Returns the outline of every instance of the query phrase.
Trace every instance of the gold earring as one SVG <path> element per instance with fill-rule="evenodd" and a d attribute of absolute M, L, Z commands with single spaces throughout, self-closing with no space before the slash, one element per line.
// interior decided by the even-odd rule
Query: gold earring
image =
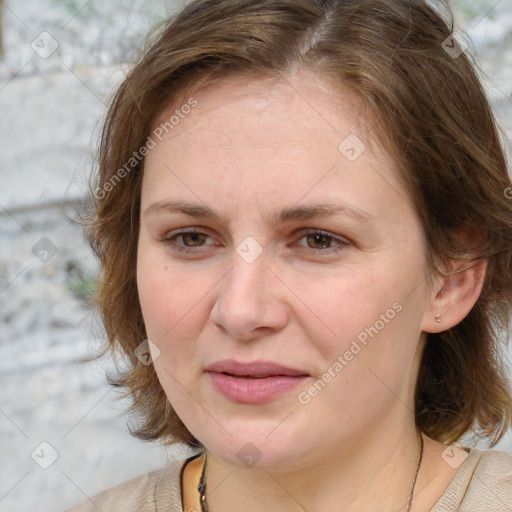
<path fill-rule="evenodd" d="M 437 323 L 441 323 L 441 314 L 439 313 L 438 312 L 435 316 L 435 320 Z"/>

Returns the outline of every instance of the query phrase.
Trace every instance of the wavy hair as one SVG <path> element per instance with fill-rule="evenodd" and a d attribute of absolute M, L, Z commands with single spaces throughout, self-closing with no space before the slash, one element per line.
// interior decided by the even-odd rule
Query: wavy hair
<path fill-rule="evenodd" d="M 106 331 L 104 351 L 122 355 L 126 365 L 111 382 L 132 398 L 132 410 L 137 419 L 131 434 L 144 439 L 200 445 L 175 413 L 162 388 L 152 365 L 146 366 L 136 357 L 135 350 L 147 337 L 137 293 L 136 268 L 140 198 L 144 167 L 143 151 L 155 120 L 172 101 L 229 75 L 278 76 L 297 66 L 314 70 L 334 83 L 351 89 L 363 100 L 379 123 L 378 130 L 392 154 L 423 226 L 430 270 L 441 273 L 437 262 L 488 260 L 488 268 L 480 297 L 466 318 L 455 327 L 437 334 L 428 334 L 415 391 L 416 427 L 439 442 L 452 442 L 471 431 L 496 443 L 512 423 L 512 402 L 503 359 L 512 298 L 512 189 L 497 125 L 472 62 L 466 53 L 459 53 L 452 37 L 453 25 L 447 5 L 442 12 L 424 0 L 195 0 L 159 27 L 111 101 L 103 129 L 86 233 L 101 266 L 96 299 Z M 467 245 L 460 233 L 478 233 L 478 244 Z"/>

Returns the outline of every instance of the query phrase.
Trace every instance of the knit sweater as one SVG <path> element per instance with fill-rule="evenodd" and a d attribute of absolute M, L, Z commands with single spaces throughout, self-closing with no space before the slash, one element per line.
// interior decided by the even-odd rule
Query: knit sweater
<path fill-rule="evenodd" d="M 449 485 L 430 512 L 512 512 L 512 453 L 500 451 L 472 448 Z M 71 508 L 67 512 L 182 512 L 181 480 L 183 470 L 187 462 L 198 456 L 194 453 L 190 458 L 171 462 L 163 468 L 135 478 L 109 490 L 105 491 L 82 504 Z"/>

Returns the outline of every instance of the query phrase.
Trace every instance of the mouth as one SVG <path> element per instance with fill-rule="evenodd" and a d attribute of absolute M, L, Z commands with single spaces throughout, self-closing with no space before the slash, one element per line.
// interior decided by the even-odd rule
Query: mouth
<path fill-rule="evenodd" d="M 246 363 L 239 362 L 231 359 L 216 362 L 208 366 L 205 371 L 228 375 L 232 377 L 239 378 L 260 379 L 279 376 L 289 377 L 310 376 L 307 372 L 299 369 L 288 367 L 269 361 L 258 361 Z"/>
<path fill-rule="evenodd" d="M 209 376 L 214 388 L 227 399 L 233 402 L 251 404 L 266 402 L 271 400 L 292 390 L 310 376 L 306 371 L 290 368 L 271 362 L 240 363 L 233 360 L 223 360 L 207 367 L 206 372 Z"/>
<path fill-rule="evenodd" d="M 221 372 L 222 374 L 230 376 L 235 378 L 244 379 L 262 379 L 266 378 L 271 377 L 271 375 L 263 375 L 259 376 L 249 375 L 238 375 L 232 374 L 225 372 Z M 272 376 L 276 376 L 277 375 L 272 375 Z"/>

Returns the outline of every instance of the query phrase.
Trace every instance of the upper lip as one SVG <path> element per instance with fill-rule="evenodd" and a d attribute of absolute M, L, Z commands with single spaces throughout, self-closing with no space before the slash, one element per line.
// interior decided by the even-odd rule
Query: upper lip
<path fill-rule="evenodd" d="M 237 376 L 252 376 L 256 377 L 284 375 L 285 376 L 304 376 L 309 374 L 301 370 L 287 367 L 270 361 L 258 361 L 246 363 L 239 362 L 232 359 L 224 360 L 218 361 L 208 366 L 205 371 L 209 372 L 224 373 Z"/>

